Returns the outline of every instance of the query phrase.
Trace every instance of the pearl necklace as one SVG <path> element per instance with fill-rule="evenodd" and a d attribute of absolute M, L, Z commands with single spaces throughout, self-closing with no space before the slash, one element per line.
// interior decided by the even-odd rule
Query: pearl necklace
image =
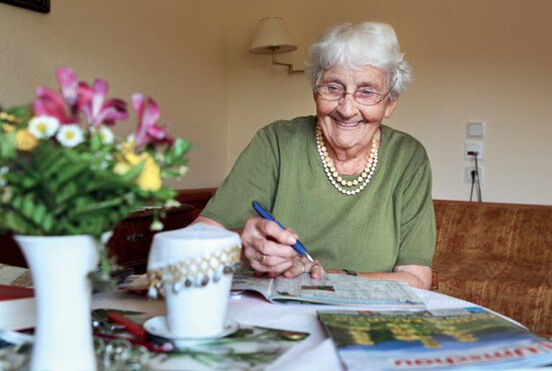
<path fill-rule="evenodd" d="M 369 159 L 367 165 L 358 178 L 348 181 L 342 178 L 334 167 L 333 163 L 328 154 L 322 136 L 322 131 L 320 125 L 317 123 L 316 130 L 316 138 L 317 150 L 323 165 L 324 171 L 331 184 L 340 192 L 346 195 L 355 195 L 364 189 L 370 181 L 377 165 L 378 155 L 376 135 L 375 134 L 372 140 L 372 144 Z M 351 189 L 349 188 L 358 185 L 358 187 Z M 343 188 L 348 187 L 349 189 Z"/>

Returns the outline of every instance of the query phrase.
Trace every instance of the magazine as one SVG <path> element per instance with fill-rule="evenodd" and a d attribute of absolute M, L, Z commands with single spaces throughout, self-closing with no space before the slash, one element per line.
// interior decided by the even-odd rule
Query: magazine
<path fill-rule="evenodd" d="M 342 274 L 325 274 L 319 279 L 314 279 L 307 273 L 290 279 L 279 276 L 275 278 L 255 277 L 252 271 L 243 270 L 235 273 L 232 284 L 232 291 L 245 291 L 249 290 L 258 292 L 271 302 L 280 303 L 290 302 L 316 304 L 346 305 L 368 307 L 372 309 L 425 309 L 423 302 L 408 284 L 394 281 L 377 280 Z"/>
<path fill-rule="evenodd" d="M 348 370 L 363 370 L 367 369 L 390 370 L 461 368 L 502 368 L 543 366 L 552 364 L 552 341 L 531 333 L 526 329 L 480 307 L 471 307 L 450 310 L 408 312 L 386 311 L 318 311 L 318 317 L 335 345 L 338 355 Z"/>

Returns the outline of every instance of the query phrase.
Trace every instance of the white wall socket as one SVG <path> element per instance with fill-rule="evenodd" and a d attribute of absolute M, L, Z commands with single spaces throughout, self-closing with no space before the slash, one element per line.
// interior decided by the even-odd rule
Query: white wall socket
<path fill-rule="evenodd" d="M 466 184 L 471 184 L 472 182 L 471 171 L 475 170 L 475 166 L 466 166 L 465 169 L 465 176 L 464 180 Z M 485 170 L 483 166 L 479 166 L 479 183 L 482 184 L 484 183 L 485 175 Z"/>
<path fill-rule="evenodd" d="M 471 151 L 479 153 L 478 154 L 476 159 L 481 160 L 484 158 L 483 153 L 483 142 L 477 141 L 465 141 L 465 151 L 464 149 L 465 160 L 468 160 L 473 159 L 474 156 L 467 155 L 469 154 L 467 153 Z"/>

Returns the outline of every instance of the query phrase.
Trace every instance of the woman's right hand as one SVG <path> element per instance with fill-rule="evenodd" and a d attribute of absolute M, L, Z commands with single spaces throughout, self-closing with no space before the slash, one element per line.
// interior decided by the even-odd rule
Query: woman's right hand
<path fill-rule="evenodd" d="M 274 277 L 288 270 L 294 266 L 294 260 L 300 255 L 291 247 L 297 240 L 298 236 L 292 231 L 288 229 L 283 230 L 274 222 L 258 217 L 250 217 L 246 222 L 241 234 L 243 253 L 244 258 L 251 268 L 258 272 L 265 273 L 272 277 Z"/>

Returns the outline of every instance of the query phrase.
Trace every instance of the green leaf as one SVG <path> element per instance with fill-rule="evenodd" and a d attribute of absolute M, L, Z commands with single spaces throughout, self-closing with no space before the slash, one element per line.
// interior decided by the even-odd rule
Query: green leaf
<path fill-rule="evenodd" d="M 46 206 L 44 204 L 40 203 L 35 208 L 34 212 L 32 216 L 33 221 L 37 224 L 42 224 L 44 218 L 45 218 L 47 210 Z"/>
<path fill-rule="evenodd" d="M 121 176 L 120 177 L 121 180 L 129 183 L 135 180 L 141 173 L 145 165 L 145 161 L 142 161 L 137 165 L 133 167 L 125 174 Z"/>
<path fill-rule="evenodd" d="M 102 209 L 106 209 L 114 207 L 119 205 L 125 200 L 122 198 L 112 198 L 114 199 L 109 199 L 102 202 L 98 202 L 89 204 L 83 206 L 79 209 L 75 210 L 75 215 L 80 216 L 84 214 L 88 213 Z"/>
<path fill-rule="evenodd" d="M 22 176 L 21 179 L 21 183 L 24 188 L 27 189 L 34 187 L 37 183 L 37 179 L 33 178 L 29 176 Z"/>
<path fill-rule="evenodd" d="M 34 214 L 35 207 L 32 194 L 29 194 L 24 197 L 20 195 L 14 198 L 10 205 L 5 206 L 6 210 L 4 217 L 2 221 L 7 228 L 15 233 L 35 235 L 36 234 L 42 234 L 42 232 L 38 225 L 33 221 L 32 217 Z"/>
<path fill-rule="evenodd" d="M 95 133 L 95 134 L 91 136 L 90 147 L 91 152 L 95 152 L 93 153 L 99 152 L 102 146 L 102 142 L 101 137 L 99 134 L 100 133 Z"/>
<path fill-rule="evenodd" d="M 55 150 L 56 148 L 50 145 L 39 145 L 33 153 L 34 155 L 34 159 L 33 164 L 36 168 L 38 172 L 43 173 L 48 169 L 49 169 L 59 160 L 60 154 Z"/>
<path fill-rule="evenodd" d="M 171 152 L 172 151 L 166 151 L 168 152 L 164 154 L 164 165 L 168 167 L 171 167 L 173 164 L 173 156 Z"/>
<path fill-rule="evenodd" d="M 7 111 L 7 113 L 12 115 L 24 122 L 28 122 L 32 116 L 33 113 L 31 105 L 24 105 L 22 106 L 17 106 L 12 108 Z"/>
<path fill-rule="evenodd" d="M 75 182 L 68 182 L 64 187 L 60 189 L 56 195 L 55 200 L 55 204 L 60 204 L 64 203 L 68 201 L 79 193 L 79 188 Z"/>
<path fill-rule="evenodd" d="M 42 227 L 44 231 L 48 233 L 49 232 L 51 231 L 55 223 L 53 215 L 49 214 L 48 215 L 47 214 L 42 222 Z"/>
<path fill-rule="evenodd" d="M 178 170 L 168 169 L 163 169 L 162 172 L 162 178 L 165 179 L 175 178 L 179 176 L 180 176 L 180 172 Z"/>
<path fill-rule="evenodd" d="M 175 196 L 179 193 L 174 190 L 170 188 L 166 187 L 164 187 L 154 193 L 155 198 L 157 198 L 163 200 L 168 200 L 175 197 Z"/>
<path fill-rule="evenodd" d="M 14 197 L 11 204 L 12 204 L 13 207 L 18 210 L 22 208 L 23 202 L 23 197 L 19 195 L 18 195 Z"/>
<path fill-rule="evenodd" d="M 35 207 L 34 205 L 33 194 L 26 194 L 23 200 L 22 209 L 23 215 L 27 216 L 28 217 L 32 217 Z"/>
<path fill-rule="evenodd" d="M 174 142 L 173 146 L 172 147 L 172 151 L 176 157 L 180 157 L 187 153 L 189 151 L 190 147 L 190 142 L 187 140 L 181 138 L 177 138 Z"/>
<path fill-rule="evenodd" d="M 63 169 L 59 172 L 57 176 L 57 180 L 55 183 L 57 188 L 69 181 L 77 177 L 84 171 L 88 169 L 90 164 L 86 163 L 71 163 L 71 165 Z"/>
<path fill-rule="evenodd" d="M 23 219 L 14 212 L 8 212 L 5 217 L 4 220 L 7 229 L 17 234 L 28 234 L 31 230 L 30 226 L 26 228 L 27 224 L 24 219 Z"/>
<path fill-rule="evenodd" d="M 61 155 L 53 162 L 49 168 L 45 169 L 44 170 L 43 175 L 42 173 L 44 179 L 50 178 L 55 174 L 56 174 L 62 170 L 70 165 L 70 162 L 65 156 Z"/>
<path fill-rule="evenodd" d="M 8 159 L 12 159 L 17 157 L 16 141 L 16 132 L 12 131 L 11 133 L 5 134 L 0 133 L 0 159 L 6 160 Z"/>

